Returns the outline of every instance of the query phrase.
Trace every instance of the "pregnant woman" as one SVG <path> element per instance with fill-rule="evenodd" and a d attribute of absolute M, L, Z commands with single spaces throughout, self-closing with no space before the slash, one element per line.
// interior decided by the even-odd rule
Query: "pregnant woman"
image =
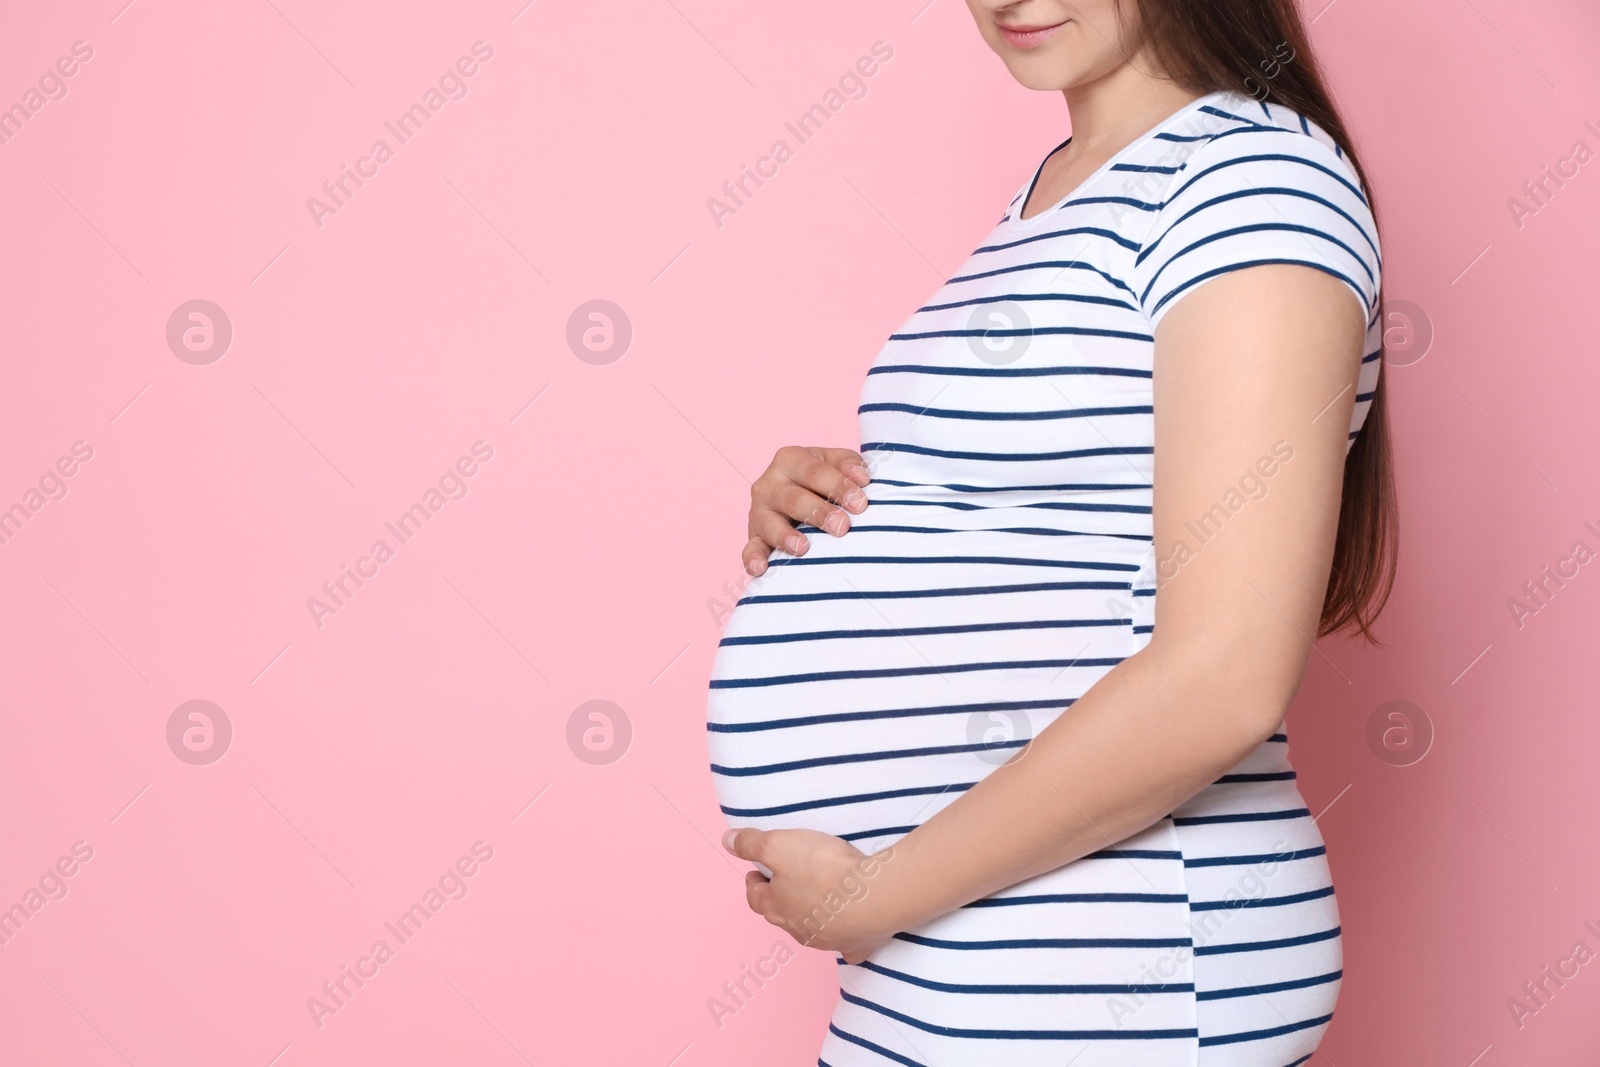
<path fill-rule="evenodd" d="M 1392 582 L 1395 518 L 1383 409 L 1379 241 L 1361 168 L 1321 81 L 1292 0 L 967 0 L 983 36 L 1024 86 L 1063 92 L 1074 131 L 1031 175 L 972 254 L 884 346 L 864 378 L 860 450 L 785 448 L 754 487 L 746 566 L 755 577 L 728 622 L 711 677 L 708 745 L 731 852 L 753 863 L 746 887 L 750 907 L 809 946 L 838 954 L 840 995 L 817 1062 L 825 1066 L 1290 1067 L 1310 1060 L 1331 1017 L 1342 977 L 1340 923 L 1324 843 L 1294 777 L 1283 722 L 1320 635 L 1369 629 Z"/>

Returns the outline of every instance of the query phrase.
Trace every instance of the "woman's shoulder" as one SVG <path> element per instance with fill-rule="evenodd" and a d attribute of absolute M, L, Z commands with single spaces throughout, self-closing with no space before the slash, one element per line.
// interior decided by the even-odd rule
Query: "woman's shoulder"
<path fill-rule="evenodd" d="M 1189 138 L 1184 163 L 1176 171 L 1170 193 L 1178 191 L 1203 175 L 1221 168 L 1274 177 L 1293 177 L 1310 188 L 1336 182 L 1365 203 L 1367 197 L 1360 178 L 1344 149 L 1328 131 L 1296 109 L 1280 103 L 1265 101 L 1235 92 L 1216 93 L 1197 115 L 1197 135 Z"/>
<path fill-rule="evenodd" d="M 1294 109 L 1235 93 L 1214 94 L 1192 117 L 1205 126 L 1190 133 L 1159 202 L 1152 205 L 1133 257 L 1136 292 L 1153 318 L 1178 295 L 1208 277 L 1239 267 L 1271 262 L 1305 262 L 1346 280 L 1370 311 L 1376 299 L 1381 263 L 1377 229 L 1366 192 L 1347 154 L 1327 132 Z"/>

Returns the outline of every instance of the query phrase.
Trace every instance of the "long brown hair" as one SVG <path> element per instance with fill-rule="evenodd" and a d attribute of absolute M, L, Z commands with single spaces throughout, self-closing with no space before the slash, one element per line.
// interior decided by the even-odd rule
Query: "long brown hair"
<path fill-rule="evenodd" d="M 1367 178 L 1346 127 L 1324 83 L 1294 0 L 1132 0 L 1141 16 L 1140 41 L 1148 44 L 1162 75 L 1195 92 L 1207 93 L 1226 89 L 1288 107 L 1325 130 L 1339 146 L 1365 189 L 1375 220 L 1377 211 Z M 1381 644 L 1370 628 L 1392 590 L 1397 552 L 1398 518 L 1386 404 L 1383 343 L 1380 331 L 1379 373 L 1363 427 L 1347 454 L 1337 534 L 1329 581 L 1319 622 L 1318 637 L 1352 629 L 1374 644 Z M 1387 329 L 1381 291 L 1378 299 L 1380 320 Z"/>

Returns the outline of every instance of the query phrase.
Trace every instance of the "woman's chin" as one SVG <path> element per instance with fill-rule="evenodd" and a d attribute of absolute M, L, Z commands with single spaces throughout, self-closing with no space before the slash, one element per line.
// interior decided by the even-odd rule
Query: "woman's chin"
<path fill-rule="evenodd" d="M 1018 56 L 1007 60 L 1008 70 L 1020 85 L 1030 90 L 1058 92 L 1068 89 L 1087 80 L 1086 72 L 1080 70 L 1074 65 L 1063 64 L 1058 57 L 1049 62 L 1042 56 Z"/>

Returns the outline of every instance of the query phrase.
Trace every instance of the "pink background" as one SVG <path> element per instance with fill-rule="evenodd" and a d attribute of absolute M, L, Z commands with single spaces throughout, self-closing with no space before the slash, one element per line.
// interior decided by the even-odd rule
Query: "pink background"
<path fill-rule="evenodd" d="M 782 443 L 853 444 L 859 379 L 885 337 L 963 259 L 1067 125 L 1060 98 L 1015 87 L 955 0 L 767 5 L 707 1 L 379 3 L 71 1 L 11 7 L 0 35 L 0 104 L 16 101 L 80 39 L 94 54 L 0 151 L 5 380 L 0 396 L 0 507 L 18 502 L 77 440 L 94 454 L 0 551 L 5 742 L 0 751 L 0 906 L 19 900 L 80 840 L 94 853 L 0 950 L 0 1062 L 8 1064 L 680 1063 L 812 1064 L 833 996 L 832 957 L 802 953 L 719 1029 L 706 1003 L 777 940 L 746 908 L 705 765 L 704 686 L 719 630 L 710 608 L 738 578 L 748 484 Z M 1320 1064 L 1588 1065 L 1600 1043 L 1600 964 L 1587 965 L 1519 1029 L 1506 1002 L 1581 940 L 1600 951 L 1600 863 L 1593 832 L 1600 563 L 1589 563 L 1519 629 L 1507 602 L 1580 539 L 1600 550 L 1600 486 L 1592 431 L 1600 161 L 1589 163 L 1519 228 L 1506 202 L 1581 139 L 1600 150 L 1600 14 L 1590 0 L 1337 1 L 1318 16 L 1312 34 L 1372 173 L 1385 231 L 1387 295 L 1417 305 L 1436 334 L 1424 359 L 1389 368 L 1404 522 L 1402 566 L 1381 652 L 1325 640 L 1290 723 L 1303 788 L 1327 838 L 1342 905 L 1348 980 Z M 767 148 L 879 39 L 894 49 L 867 87 L 720 229 L 705 202 Z M 319 228 L 305 205 L 448 69 L 480 39 L 494 51 L 452 99 Z M 1418 704 L 1437 734 L 1420 763 L 1392 767 L 1366 741 L 1373 710 L 1396 698 Z M 179 760 L 165 734 L 174 708 L 198 698 L 220 706 L 234 730 L 226 756 L 205 766 Z M 222 359 L 195 366 L 167 347 L 168 316 L 195 298 L 220 304 L 234 331 Z M 568 316 L 595 298 L 619 304 L 635 331 L 621 360 L 596 366 L 568 348 Z M 633 730 L 623 759 L 593 766 L 568 748 L 568 717 L 590 699 L 615 702 Z M 407 944 L 384 930 L 480 840 L 493 855 Z M 494 453 L 406 545 L 384 530 L 480 440 Z M 382 537 L 396 553 L 319 629 L 305 603 Z M 306 1002 L 383 937 L 395 954 L 320 1028 Z"/>

